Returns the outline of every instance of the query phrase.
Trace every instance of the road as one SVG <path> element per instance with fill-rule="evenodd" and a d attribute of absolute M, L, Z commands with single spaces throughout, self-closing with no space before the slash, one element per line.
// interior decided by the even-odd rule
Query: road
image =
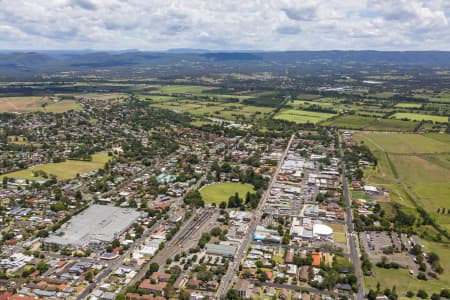
<path fill-rule="evenodd" d="M 347 230 L 347 234 L 349 246 L 350 258 L 354 267 L 356 276 L 358 281 L 358 291 L 356 294 L 356 299 L 359 300 L 364 298 L 364 289 L 362 285 L 362 276 L 356 240 L 356 235 L 354 229 L 353 218 L 351 204 L 351 200 L 349 196 L 348 189 L 348 185 L 346 177 L 345 169 L 345 165 L 342 147 L 342 143 L 341 136 L 339 136 L 339 149 L 341 161 L 341 177 L 343 188 L 343 193 L 345 205 L 346 223 Z"/>
<path fill-rule="evenodd" d="M 254 217 L 249 226 L 246 234 L 237 252 L 233 261 L 228 269 L 226 273 L 222 278 L 221 283 L 216 294 L 218 299 L 222 299 L 225 297 L 226 293 L 233 283 L 233 279 L 243 258 L 246 251 L 250 243 L 253 239 L 253 234 L 255 230 L 261 219 L 262 215 L 263 208 L 270 194 L 270 191 L 277 180 L 278 175 L 285 158 L 291 145 L 294 138 L 295 134 L 293 134 L 290 139 L 286 148 L 281 158 L 278 163 L 276 170 L 273 175 L 268 187 L 265 192 L 254 213 Z"/>

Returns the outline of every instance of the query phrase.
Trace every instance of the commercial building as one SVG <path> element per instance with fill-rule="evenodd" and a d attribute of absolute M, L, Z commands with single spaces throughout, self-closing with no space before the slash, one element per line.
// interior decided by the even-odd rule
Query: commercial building
<path fill-rule="evenodd" d="M 278 231 L 270 229 L 268 229 L 262 226 L 258 225 L 254 233 L 254 240 L 259 241 L 273 242 L 277 242 L 277 243 L 281 242 L 281 237 L 278 232 Z"/>
<path fill-rule="evenodd" d="M 72 218 L 62 226 L 62 227 L 45 239 L 44 243 L 48 245 L 55 245 L 59 247 L 75 249 L 82 248 L 96 248 L 112 241 L 117 238 L 127 230 L 142 214 L 133 209 L 102 205 L 93 205 Z"/>
<path fill-rule="evenodd" d="M 301 220 L 297 218 L 293 218 L 292 224 L 290 230 L 291 237 L 295 240 L 327 240 L 331 241 L 333 238 L 333 229 L 326 225 L 321 223 L 320 220 L 315 220 L 308 218 L 302 218 Z"/>
<path fill-rule="evenodd" d="M 207 255 L 208 254 L 219 255 L 225 257 L 234 257 L 235 254 L 237 250 L 238 249 L 234 246 L 222 244 L 218 244 L 208 243 L 205 246 Z"/>

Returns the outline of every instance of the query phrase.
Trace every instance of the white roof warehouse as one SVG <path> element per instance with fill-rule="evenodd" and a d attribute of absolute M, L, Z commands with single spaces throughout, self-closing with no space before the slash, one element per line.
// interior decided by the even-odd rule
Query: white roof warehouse
<path fill-rule="evenodd" d="M 45 239 L 45 243 L 56 245 L 60 247 L 79 248 L 91 247 L 99 244 L 108 243 L 119 237 L 123 233 L 142 215 L 135 210 L 130 208 L 124 208 L 102 205 L 93 205 L 72 218 L 59 229 L 55 232 Z"/>

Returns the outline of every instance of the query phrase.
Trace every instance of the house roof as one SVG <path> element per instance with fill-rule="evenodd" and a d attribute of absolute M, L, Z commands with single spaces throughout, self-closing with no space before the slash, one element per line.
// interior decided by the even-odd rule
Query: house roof
<path fill-rule="evenodd" d="M 167 285 L 167 283 L 163 282 L 158 283 L 156 284 L 152 284 L 149 279 L 145 279 L 139 286 L 140 288 L 145 289 L 157 291 L 163 291 L 163 290 Z"/>
<path fill-rule="evenodd" d="M 321 260 L 321 256 L 320 252 L 312 252 L 312 257 L 313 259 L 312 266 L 320 266 Z"/>
<path fill-rule="evenodd" d="M 160 280 L 169 280 L 171 276 L 172 275 L 165 273 L 155 272 L 151 275 L 151 279 Z"/>

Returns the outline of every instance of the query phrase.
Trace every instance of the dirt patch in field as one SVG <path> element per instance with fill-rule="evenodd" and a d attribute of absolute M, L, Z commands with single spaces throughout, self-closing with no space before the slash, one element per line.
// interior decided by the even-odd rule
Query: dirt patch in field
<path fill-rule="evenodd" d="M 36 104 L 36 100 L 34 99 L 24 99 L 16 100 L 4 99 L 0 99 L 0 112 L 16 112 L 25 110 L 30 107 Z"/>

